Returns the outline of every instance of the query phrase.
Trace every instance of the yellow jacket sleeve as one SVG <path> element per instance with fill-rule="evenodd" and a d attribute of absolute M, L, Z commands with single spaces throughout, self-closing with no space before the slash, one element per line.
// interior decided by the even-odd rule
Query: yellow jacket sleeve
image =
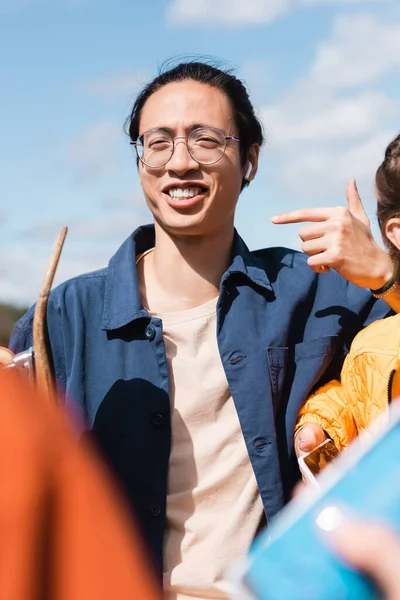
<path fill-rule="evenodd" d="M 345 362 L 342 372 L 341 382 L 336 380 L 332 381 L 318 389 L 315 393 L 308 398 L 301 410 L 296 425 L 296 431 L 300 426 L 310 422 L 317 423 L 332 439 L 339 450 L 344 449 L 357 435 L 357 428 L 353 417 L 352 406 L 354 400 L 351 396 L 351 387 L 348 380 L 349 377 L 348 366 Z"/>
<path fill-rule="evenodd" d="M 357 334 L 343 365 L 340 381 L 335 380 L 323 386 L 307 399 L 299 414 L 296 429 L 308 422 L 318 423 L 334 441 L 340 450 L 347 446 L 356 436 L 364 432 L 377 417 L 388 409 L 388 402 L 400 395 L 400 355 L 399 336 L 400 314 L 375 322 Z"/>

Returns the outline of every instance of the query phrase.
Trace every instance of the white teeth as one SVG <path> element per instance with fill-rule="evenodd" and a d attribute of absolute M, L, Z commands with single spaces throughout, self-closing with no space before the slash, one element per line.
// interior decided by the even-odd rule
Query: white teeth
<path fill-rule="evenodd" d="M 168 192 L 171 198 L 191 198 L 195 196 L 200 193 L 200 188 L 172 188 L 168 190 Z"/>

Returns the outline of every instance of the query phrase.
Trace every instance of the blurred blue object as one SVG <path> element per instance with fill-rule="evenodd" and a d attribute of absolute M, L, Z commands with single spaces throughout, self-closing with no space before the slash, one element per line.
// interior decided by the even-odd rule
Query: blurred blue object
<path fill-rule="evenodd" d="M 368 579 L 361 574 L 352 570 L 336 557 L 325 542 L 323 532 L 333 530 L 345 513 L 353 514 L 359 519 L 386 524 L 400 534 L 400 407 L 394 405 L 388 415 L 384 415 L 337 459 L 332 462 L 318 478 L 321 489 L 307 488 L 282 511 L 269 528 L 260 534 L 249 554 L 234 565 L 228 577 L 231 585 L 229 592 L 232 598 L 239 600 L 374 600 L 381 598 L 379 592 Z"/>

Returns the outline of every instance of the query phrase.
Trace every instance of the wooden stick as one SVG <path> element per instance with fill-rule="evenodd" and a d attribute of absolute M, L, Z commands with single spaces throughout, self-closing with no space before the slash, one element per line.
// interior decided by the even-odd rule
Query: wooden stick
<path fill-rule="evenodd" d="M 48 299 L 68 229 L 64 226 L 60 232 L 53 248 L 47 268 L 44 280 L 35 309 L 33 324 L 33 334 L 34 354 L 36 382 L 42 393 L 46 394 L 48 399 L 56 399 L 56 394 L 55 383 L 51 369 L 46 345 L 47 333 L 46 329 L 47 325 L 46 314 Z"/>

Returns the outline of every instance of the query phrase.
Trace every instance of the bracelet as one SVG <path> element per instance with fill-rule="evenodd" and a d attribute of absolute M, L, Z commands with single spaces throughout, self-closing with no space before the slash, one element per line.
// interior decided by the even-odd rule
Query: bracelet
<path fill-rule="evenodd" d="M 382 298 L 384 297 L 393 291 L 397 286 L 398 285 L 396 279 L 394 275 L 392 275 L 392 276 L 381 288 L 374 290 L 370 289 L 371 292 L 374 297 L 378 298 Z"/>

